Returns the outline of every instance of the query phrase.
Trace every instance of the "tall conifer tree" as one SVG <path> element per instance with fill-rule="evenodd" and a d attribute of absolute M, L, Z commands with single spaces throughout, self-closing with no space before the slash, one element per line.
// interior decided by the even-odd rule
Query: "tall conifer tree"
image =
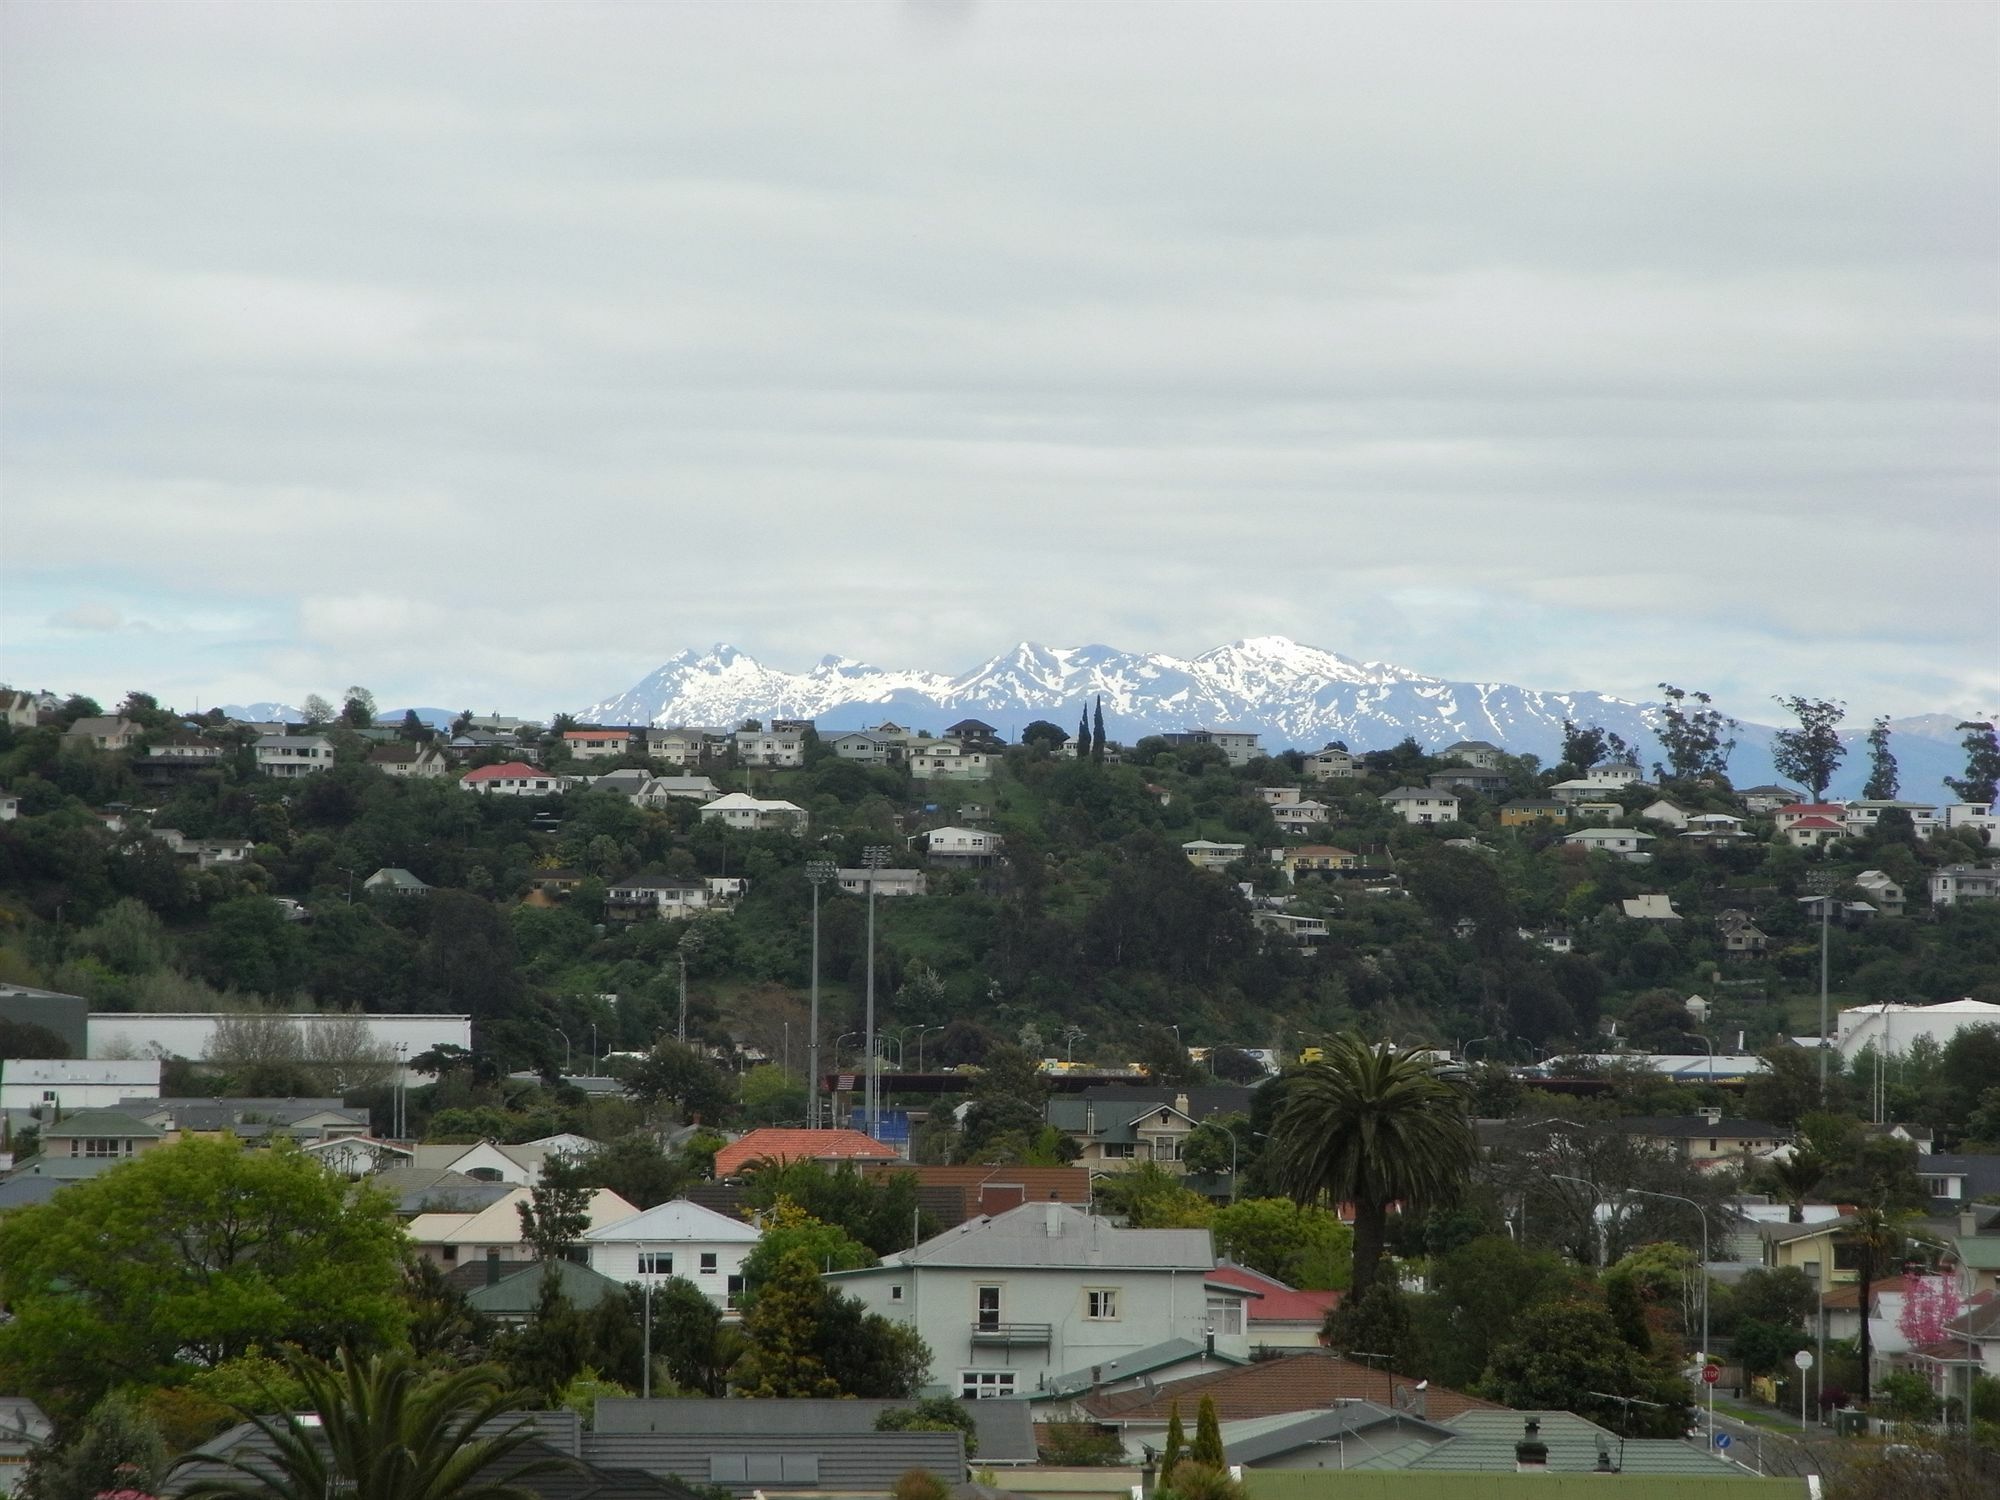
<path fill-rule="evenodd" d="M 1104 758 L 1105 748 L 1105 736 L 1101 695 L 1096 699 L 1091 739 L 1091 758 L 1094 764 L 1101 764 Z"/>

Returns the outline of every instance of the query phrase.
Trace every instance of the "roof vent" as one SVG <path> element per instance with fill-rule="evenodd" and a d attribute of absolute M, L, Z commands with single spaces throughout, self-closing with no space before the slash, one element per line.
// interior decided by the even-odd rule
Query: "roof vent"
<path fill-rule="evenodd" d="M 1539 1438 L 1540 1423 L 1538 1418 L 1529 1416 L 1524 1425 L 1524 1436 L 1515 1444 L 1517 1472 L 1546 1472 L 1548 1461 L 1548 1445 Z"/>

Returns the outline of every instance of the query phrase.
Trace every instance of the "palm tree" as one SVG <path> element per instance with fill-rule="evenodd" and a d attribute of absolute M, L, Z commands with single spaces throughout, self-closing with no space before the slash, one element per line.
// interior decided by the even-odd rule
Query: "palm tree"
<path fill-rule="evenodd" d="M 1788 1222 L 1803 1223 L 1803 1205 L 1827 1175 L 1828 1167 L 1824 1159 L 1800 1149 L 1788 1158 L 1769 1162 L 1762 1172 L 1762 1187 L 1788 1204 Z"/>
<path fill-rule="evenodd" d="M 1906 1242 L 1905 1225 L 1911 1215 L 1905 1212 L 1886 1208 L 1878 1202 L 1858 1208 L 1841 1238 L 1855 1253 L 1859 1299 L 1860 1402 L 1865 1407 L 1869 1400 L 1872 1346 L 1869 1318 L 1873 1282 L 1901 1256 Z"/>
<path fill-rule="evenodd" d="M 1388 1207 L 1397 1201 L 1413 1207 L 1455 1197 L 1476 1159 L 1476 1144 L 1465 1114 L 1463 1095 L 1418 1054 L 1397 1054 L 1386 1043 L 1378 1048 L 1353 1032 L 1327 1039 L 1321 1058 L 1296 1075 L 1272 1132 L 1277 1179 L 1297 1201 L 1353 1202 L 1355 1214 L 1352 1301 L 1357 1304 L 1372 1286 L 1383 1251 Z"/>
<path fill-rule="evenodd" d="M 563 1459 L 516 1459 L 516 1451 L 536 1436 L 527 1421 L 481 1433 L 522 1403 L 523 1395 L 509 1390 L 503 1373 L 491 1366 L 474 1367 L 439 1376 L 429 1374 L 402 1351 L 359 1360 L 343 1349 L 333 1368 L 296 1358 L 291 1362 L 317 1425 L 298 1415 L 250 1416 L 257 1435 L 237 1451 L 221 1457 L 187 1454 L 175 1468 L 195 1470 L 196 1479 L 178 1492 L 181 1500 L 363 1500 L 534 1500 L 534 1493 L 511 1481 L 567 1467 Z M 200 1471 L 219 1465 L 229 1476 L 206 1477 Z"/>

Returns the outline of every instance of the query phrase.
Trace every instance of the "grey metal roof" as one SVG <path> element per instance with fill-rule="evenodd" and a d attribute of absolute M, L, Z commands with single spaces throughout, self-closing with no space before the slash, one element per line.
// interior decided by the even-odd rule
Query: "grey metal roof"
<path fill-rule="evenodd" d="M 910 1468 L 924 1468 L 953 1484 L 967 1477 L 962 1432 L 788 1431 L 765 1427 L 759 1431 L 703 1433 L 591 1431 L 582 1436 L 582 1457 L 589 1463 L 676 1477 L 695 1486 L 709 1485 L 712 1457 L 752 1453 L 766 1459 L 790 1457 L 816 1459 L 817 1479 L 783 1484 L 770 1481 L 721 1481 L 740 1494 L 793 1490 L 882 1495 Z M 733 1406 L 734 1402 L 699 1401 L 684 1403 L 694 1407 Z M 747 1404 L 771 1410 L 787 1403 L 765 1401 Z"/>
<path fill-rule="evenodd" d="M 710 1436 L 755 1435 L 774 1432 L 794 1435 L 874 1433 L 876 1421 L 884 1411 L 911 1407 L 915 1401 L 888 1399 L 725 1399 L 697 1402 L 607 1396 L 596 1403 L 594 1429 L 598 1433 L 645 1433 Z M 1020 1397 L 969 1402 L 978 1440 L 977 1462 L 1033 1463 L 1037 1458 L 1030 1404 Z"/>
<path fill-rule="evenodd" d="M 1254 1464 L 1319 1442 L 1389 1424 L 1413 1441 L 1427 1438 L 1432 1446 L 1458 1436 L 1451 1428 L 1411 1414 L 1366 1401 L 1349 1403 L 1327 1410 L 1285 1414 L 1221 1424 L 1226 1453 L 1233 1464 Z"/>
<path fill-rule="evenodd" d="M 1204 1343 L 1188 1339 L 1175 1338 L 1076 1370 L 1046 1377 L 1037 1385 L 1035 1394 L 1041 1399 L 1074 1397 L 1100 1386 L 1137 1378 L 1194 1359 L 1212 1360 L 1219 1366 L 1240 1366 L 1246 1362 L 1234 1356 L 1209 1352 Z"/>
<path fill-rule="evenodd" d="M 1062 1203 L 1028 1203 L 994 1216 L 970 1220 L 913 1248 L 887 1257 L 879 1268 L 831 1273 L 834 1278 L 874 1275 L 908 1265 L 974 1268 L 1060 1268 L 1192 1270 L 1208 1272 L 1215 1264 L 1211 1234 L 1205 1229 L 1127 1229 Z"/>
<path fill-rule="evenodd" d="M 1730 1462 L 1673 1439 L 1626 1439 L 1570 1412 L 1466 1412 L 1447 1424 L 1456 1434 L 1453 1439 L 1417 1456 L 1407 1467 L 1422 1470 L 1497 1472 L 1516 1472 L 1515 1444 L 1522 1439 L 1528 1419 L 1539 1421 L 1539 1439 L 1548 1446 L 1548 1473 L 1588 1473 L 1596 1470 L 1601 1444 L 1624 1475 L 1740 1475 L 1742 1470 Z"/>

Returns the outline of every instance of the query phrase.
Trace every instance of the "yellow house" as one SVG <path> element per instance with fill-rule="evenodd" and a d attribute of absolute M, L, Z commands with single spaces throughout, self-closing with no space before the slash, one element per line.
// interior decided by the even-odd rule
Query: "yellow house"
<path fill-rule="evenodd" d="M 1763 1265 L 1769 1269 L 1794 1266 L 1823 1286 L 1857 1281 L 1859 1260 L 1853 1247 L 1843 1242 L 1846 1230 L 1855 1222 L 1850 1214 L 1812 1224 L 1776 1223 L 1759 1225 L 1756 1232 L 1763 1243 Z"/>

